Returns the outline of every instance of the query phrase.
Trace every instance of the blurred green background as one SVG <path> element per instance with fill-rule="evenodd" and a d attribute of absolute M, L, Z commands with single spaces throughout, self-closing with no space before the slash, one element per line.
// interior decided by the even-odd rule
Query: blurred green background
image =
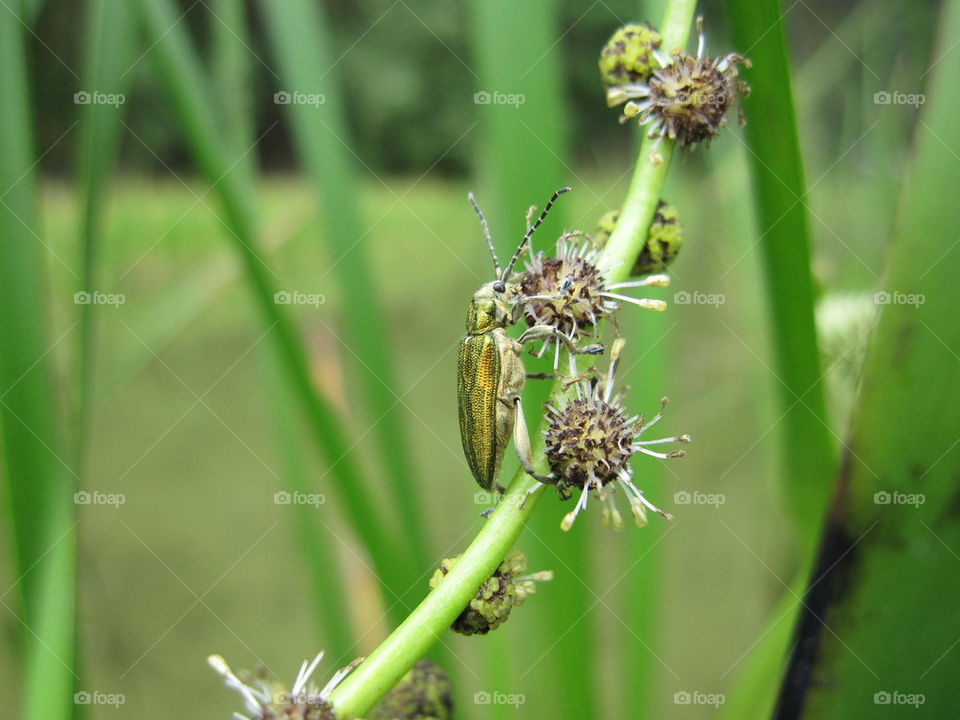
<path fill-rule="evenodd" d="M 68 705 L 85 717 L 225 716 L 239 705 L 204 662 L 209 653 L 290 683 L 302 659 L 328 648 L 318 677 L 371 650 L 424 594 L 436 563 L 461 551 L 483 523 L 455 423 L 455 351 L 472 291 L 491 277 L 490 261 L 465 193 L 475 190 L 503 257 L 521 236 L 525 211 L 564 184 L 574 186 L 533 242 L 545 250 L 564 227 L 591 230 L 626 194 L 639 136 L 606 107 L 595 61 L 606 39 L 624 21 L 662 18 L 664 2 L 297 2 L 35 1 L 4 4 L 4 103 L 13 118 L 3 129 L 26 157 L 4 175 L 3 206 L 35 265 L 5 255 L 2 282 L 38 272 L 37 290 L 6 309 L 43 334 L 43 343 L 5 324 L 6 342 L 26 356 L 5 373 L 7 478 L 0 559 L 0 684 L 10 718 L 31 713 L 31 645 L 80 692 L 121 693 L 124 704 Z M 639 486 L 677 520 L 613 533 L 589 511 L 566 536 L 558 528 L 567 507 L 548 493 L 519 544 L 533 568 L 557 572 L 500 630 L 486 637 L 444 636 L 434 655 L 454 679 L 457 717 L 713 717 L 726 708 L 772 627 L 789 631 L 783 600 L 807 570 L 816 536 L 797 530 L 784 480 L 781 392 L 762 256 L 764 233 L 751 192 L 751 150 L 734 120 L 711 149 L 677 153 L 664 195 L 680 212 L 686 239 L 669 289 L 649 292 L 671 303 L 662 317 L 627 306 L 618 318 L 629 352 L 621 374 L 630 408 L 650 415 L 670 396 L 664 433 L 689 433 L 694 441 L 681 461 L 634 460 Z M 830 448 L 842 455 L 878 291 L 923 292 L 883 282 L 908 169 L 925 107 L 877 102 L 876 92 L 925 93 L 954 38 L 936 36 L 949 3 L 805 0 L 780 7 L 790 55 L 809 228 Z M 69 578 L 58 591 L 29 586 L 72 532 L 76 534 L 76 659 L 33 630 L 48 593 L 74 593 Z M 122 505 L 71 503 L 68 521 L 40 491 L 44 478 L 11 474 L 33 462 L 48 469 L 61 492 L 120 493 Z M 270 304 L 303 344 L 304 367 L 330 422 L 305 407 L 275 318 L 262 314 Z M 32 381 L 47 389 L 39 413 L 54 426 L 11 446 L 17 393 Z M 729 3 L 703 2 L 709 48 L 716 54 L 736 50 Z M 266 289 L 321 296 L 315 305 L 264 303 Z M 482 691 L 521 694 L 523 707 L 474 703 Z M 77 93 L 124 93 L 122 105 L 76 104 Z M 957 469 L 952 445 L 931 442 L 921 454 Z M 323 494 L 318 506 L 277 504 L 276 492 Z M 477 104 L 475 93 L 521 93 L 523 104 Z M 123 304 L 77 305 L 82 291 L 123 295 Z M 722 694 L 724 703 L 683 706 L 677 693 Z M 22 552 L 24 529 L 48 521 L 33 554 Z M 277 104 L 279 92 L 324 95 L 316 104 Z M 532 429 L 545 391 L 532 385 L 526 401 Z M 765 124 L 764 98 L 753 95 L 746 122 Z M 938 673 L 957 665 L 948 630 Z M 957 267 L 946 234 L 936 239 L 946 267 Z M 883 677 L 875 689 L 908 691 L 909 682 Z M 684 493 L 713 494 L 717 504 L 684 504 Z M 717 296 L 715 304 L 684 303 L 682 293 Z M 862 717 L 888 716 L 864 696 Z M 943 415 L 944 433 L 958 431 L 956 415 Z M 959 565 L 943 578 L 956 596 Z M 783 658 L 770 669 L 773 694 Z M 518 465 L 508 449 L 504 478 Z M 911 418 L 895 417 L 905 438 Z"/>

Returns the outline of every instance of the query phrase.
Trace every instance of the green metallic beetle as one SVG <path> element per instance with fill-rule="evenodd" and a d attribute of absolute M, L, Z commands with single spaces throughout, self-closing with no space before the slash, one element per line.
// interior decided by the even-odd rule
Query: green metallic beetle
<path fill-rule="evenodd" d="M 525 298 L 519 285 L 507 280 L 523 249 L 560 195 L 572 189 L 566 186 L 555 192 L 537 220 L 529 227 L 505 271 L 501 270 L 486 220 L 471 192 L 468 197 L 479 217 L 495 265 L 496 279 L 484 285 L 474 294 L 466 319 L 467 334 L 460 347 L 458 366 L 458 397 L 461 438 L 466 459 L 478 484 L 487 491 L 505 491 L 497 481 L 506 446 L 512 434 L 517 453 L 525 471 L 542 482 L 551 482 L 550 478 L 537 474 L 534 468 L 530 439 L 522 409 L 521 394 L 527 377 L 521 356 L 527 342 L 553 337 L 558 337 L 572 353 L 602 353 L 602 346 L 577 348 L 567 336 L 550 326 L 532 326 L 516 340 L 507 335 L 506 328 L 522 320 Z"/>

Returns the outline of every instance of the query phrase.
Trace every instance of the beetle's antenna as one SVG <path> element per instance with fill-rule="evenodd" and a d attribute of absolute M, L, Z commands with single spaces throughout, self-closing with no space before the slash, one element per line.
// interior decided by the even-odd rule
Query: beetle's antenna
<path fill-rule="evenodd" d="M 498 276 L 503 280 L 509 275 L 519 257 L 522 250 L 537 229 L 546 217 L 557 198 L 561 195 L 573 189 L 568 186 L 557 190 L 546 204 L 538 219 L 530 226 L 517 248 L 505 272 Z"/>
<path fill-rule="evenodd" d="M 472 192 L 468 192 L 468 198 L 472 206 L 478 215 L 495 267 L 496 277 L 500 278 L 501 272 L 500 264 L 495 251 L 492 239 L 485 216 L 479 207 Z"/>

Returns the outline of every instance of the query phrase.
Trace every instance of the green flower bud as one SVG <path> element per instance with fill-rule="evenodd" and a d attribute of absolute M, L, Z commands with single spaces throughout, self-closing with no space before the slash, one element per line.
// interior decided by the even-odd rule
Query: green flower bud
<path fill-rule="evenodd" d="M 452 685 L 446 673 L 435 663 L 426 659 L 419 661 L 381 701 L 366 716 L 367 720 L 447 720 L 453 717 Z"/>
<path fill-rule="evenodd" d="M 610 88 L 631 84 L 645 84 L 654 70 L 660 66 L 655 50 L 660 47 L 662 39 L 659 33 L 648 24 L 627 24 L 615 32 L 603 49 L 599 61 L 599 67 L 603 83 Z"/>
<path fill-rule="evenodd" d="M 534 593 L 536 589 L 535 581 L 552 580 L 552 572 L 542 572 L 522 577 L 518 576 L 527 568 L 527 558 L 521 551 L 513 550 L 505 558 L 491 577 L 484 581 L 474 597 L 452 625 L 453 631 L 466 635 L 485 634 L 501 625 L 508 617 L 513 607 L 523 603 L 527 595 Z M 458 557 L 443 560 L 430 581 L 431 590 L 436 588 L 442 580 L 456 565 Z"/>
<path fill-rule="evenodd" d="M 663 272 L 672 262 L 678 254 L 683 242 L 683 235 L 676 208 L 664 201 L 660 201 L 644 245 L 630 273 L 634 276 L 640 276 Z M 594 237 L 595 246 L 600 249 L 606 245 L 619 218 L 619 209 L 604 214 L 598 222 L 597 232 Z"/>

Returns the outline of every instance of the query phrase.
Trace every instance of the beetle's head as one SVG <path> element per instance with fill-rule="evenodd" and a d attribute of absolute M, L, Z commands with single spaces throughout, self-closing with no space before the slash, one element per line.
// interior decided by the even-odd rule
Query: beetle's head
<path fill-rule="evenodd" d="M 467 332 L 472 335 L 482 334 L 499 327 L 505 327 L 518 323 L 522 314 L 522 291 L 518 284 L 508 282 L 504 279 L 510 277 L 516 263 L 533 234 L 546 217 L 556 199 L 571 188 L 565 187 L 556 191 L 544 208 L 539 217 L 533 224 L 528 224 L 528 229 L 518 246 L 505 270 L 501 269 L 485 217 L 476 202 L 472 193 L 468 193 L 468 198 L 479 218 L 492 258 L 496 275 L 495 280 L 482 286 L 475 294 L 468 311 L 466 324 Z"/>
<path fill-rule="evenodd" d="M 481 334 L 499 327 L 505 327 L 515 324 L 519 321 L 522 312 L 521 293 L 519 285 L 501 280 L 496 280 L 480 287 L 474 295 L 468 311 L 466 327 L 469 334 Z"/>

